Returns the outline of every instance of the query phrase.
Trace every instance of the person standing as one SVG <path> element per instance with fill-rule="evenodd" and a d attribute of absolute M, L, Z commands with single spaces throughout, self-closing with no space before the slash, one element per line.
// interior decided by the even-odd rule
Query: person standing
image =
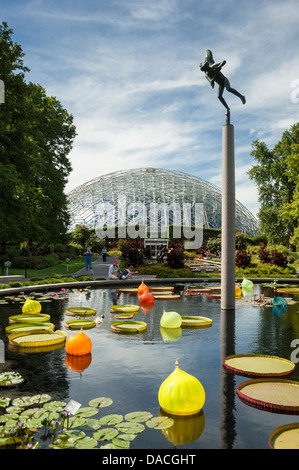
<path fill-rule="evenodd" d="M 93 253 L 92 253 L 90 248 L 87 248 L 85 255 L 85 267 L 88 274 L 88 270 L 90 269 L 90 273 L 93 275 L 92 263 L 92 259 Z"/>
<path fill-rule="evenodd" d="M 106 262 L 107 250 L 105 246 L 102 250 L 102 258 L 103 262 Z"/>

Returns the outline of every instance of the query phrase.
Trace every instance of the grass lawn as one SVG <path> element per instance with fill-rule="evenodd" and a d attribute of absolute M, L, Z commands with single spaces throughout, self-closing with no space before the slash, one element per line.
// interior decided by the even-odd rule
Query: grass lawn
<path fill-rule="evenodd" d="M 8 276 L 17 275 L 24 275 L 30 279 L 34 277 L 57 276 L 72 274 L 84 268 L 85 267 L 84 260 L 79 261 L 78 259 L 74 259 L 69 262 L 67 271 L 67 266 L 65 262 L 60 264 L 43 269 L 27 269 L 27 275 L 25 274 L 25 270 L 20 268 L 18 269 L 8 268 Z M 6 268 L 4 268 L 4 272 L 0 275 L 5 276 L 6 274 Z M 91 261 L 93 261 L 97 258 L 95 258 Z"/>

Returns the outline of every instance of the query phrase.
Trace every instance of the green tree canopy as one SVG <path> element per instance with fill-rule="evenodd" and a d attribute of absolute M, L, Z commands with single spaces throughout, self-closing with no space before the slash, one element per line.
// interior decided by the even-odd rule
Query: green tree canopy
<path fill-rule="evenodd" d="M 21 46 L 12 41 L 13 32 L 4 21 L 0 27 L 0 77 L 5 85 L 5 102 L 0 105 L 0 204 L 0 246 L 9 243 L 19 243 L 27 239 L 34 242 L 54 243 L 61 240 L 66 233 L 69 220 L 66 197 L 64 190 L 71 167 L 68 157 L 76 133 L 72 117 L 55 97 L 48 97 L 44 88 L 40 85 L 25 81 L 25 73 L 30 72 L 23 62 L 24 55 Z"/>
<path fill-rule="evenodd" d="M 287 244 L 296 242 L 294 236 L 298 230 L 298 223 L 299 217 L 298 202 L 299 190 L 298 186 L 299 164 L 299 122 L 290 128 L 290 130 L 284 132 L 280 141 L 276 144 L 272 150 L 268 149 L 265 143 L 257 140 L 252 143 L 253 150 L 251 154 L 255 159 L 257 163 L 253 166 L 249 172 L 249 176 L 257 185 L 259 194 L 260 208 L 258 215 L 260 222 L 260 229 L 262 233 L 266 234 L 269 241 L 273 243 L 279 242 Z"/>

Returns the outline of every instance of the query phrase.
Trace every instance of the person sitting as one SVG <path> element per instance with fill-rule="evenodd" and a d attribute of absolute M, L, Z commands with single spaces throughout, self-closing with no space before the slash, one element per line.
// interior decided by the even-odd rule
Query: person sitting
<path fill-rule="evenodd" d="M 116 261 L 115 259 L 112 265 L 110 265 L 108 273 L 108 279 L 114 280 L 119 279 L 121 273 L 120 270 L 117 259 Z"/>
<path fill-rule="evenodd" d="M 126 269 L 121 273 L 120 278 L 120 279 L 125 280 L 129 278 L 131 279 L 133 278 L 132 274 L 134 270 L 134 268 L 135 267 L 131 266 L 127 269 Z"/>

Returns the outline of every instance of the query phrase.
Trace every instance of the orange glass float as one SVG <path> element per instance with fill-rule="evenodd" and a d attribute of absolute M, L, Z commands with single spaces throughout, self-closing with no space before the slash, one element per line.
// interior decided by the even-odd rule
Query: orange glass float
<path fill-rule="evenodd" d="M 69 337 L 66 341 L 65 347 L 67 354 L 78 356 L 82 356 L 90 353 L 92 349 L 92 342 L 90 338 L 82 331 L 79 332 Z"/>
<path fill-rule="evenodd" d="M 140 303 L 141 302 L 145 304 L 146 303 L 153 303 L 154 301 L 154 296 L 148 291 L 146 291 L 140 295 L 139 296 Z"/>
<path fill-rule="evenodd" d="M 137 290 L 137 293 L 138 297 L 139 297 L 147 291 L 149 291 L 149 287 L 143 282 L 143 279 L 142 282 L 139 286 Z"/>

